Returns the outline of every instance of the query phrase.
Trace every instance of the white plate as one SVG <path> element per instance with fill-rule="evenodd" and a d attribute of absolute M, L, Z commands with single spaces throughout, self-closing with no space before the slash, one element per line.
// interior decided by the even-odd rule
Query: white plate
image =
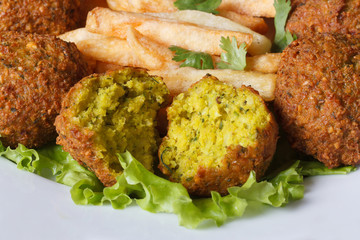
<path fill-rule="evenodd" d="M 264 207 L 248 213 L 242 218 L 231 220 L 219 228 L 213 225 L 194 230 L 189 230 L 179 226 L 175 215 L 169 214 L 153 214 L 145 211 L 134 205 L 124 210 L 115 210 L 108 206 L 77 206 L 72 202 L 69 191 L 69 187 L 59 184 L 30 173 L 17 169 L 15 164 L 3 158 L 0 158 L 0 239 L 78 239 L 122 239 L 126 240 L 135 239 L 139 240 L 146 239 L 167 240 L 182 239 L 215 239 L 219 240 L 228 239 L 327 239 L 358 239 L 358 226 L 360 222 L 360 211 L 359 207 L 360 195 L 360 170 L 347 175 L 313 177 L 305 180 L 306 190 L 304 199 L 291 203 L 285 207 L 279 208 Z"/>

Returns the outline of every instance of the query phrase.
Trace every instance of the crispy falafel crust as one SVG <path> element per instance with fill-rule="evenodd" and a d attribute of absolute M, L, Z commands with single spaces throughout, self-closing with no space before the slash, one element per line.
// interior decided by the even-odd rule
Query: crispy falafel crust
<path fill-rule="evenodd" d="M 77 28 L 79 20 L 80 2 L 79 0 L 16 0 L 18 1 L 10 0 L 4 0 L 0 2 L 0 31 L 19 31 L 31 33 L 47 34 L 58 35 L 67 31 Z"/>
<path fill-rule="evenodd" d="M 331 0 L 327 1 L 319 0 L 297 0 L 292 2 L 292 11 L 287 22 L 287 29 L 292 33 L 300 37 L 317 33 L 331 33 L 354 34 L 360 34 L 360 22 L 359 18 L 360 14 L 360 0 Z"/>
<path fill-rule="evenodd" d="M 90 70 L 87 64 L 74 44 L 65 42 L 52 36 L 46 36 L 35 34 L 28 34 L 13 32 L 0 32 L 0 39 L 0 133 L 2 143 L 7 146 L 16 147 L 20 143 L 30 148 L 35 147 L 39 147 L 51 141 L 55 140 L 57 134 L 53 125 L 55 118 L 60 111 L 62 99 L 70 88 L 83 77 L 89 74 Z"/>
<path fill-rule="evenodd" d="M 317 35 L 295 41 L 285 49 L 282 55 L 278 73 L 277 84 L 275 92 L 275 109 L 280 117 L 281 123 L 288 135 L 293 147 L 305 153 L 313 156 L 330 168 L 336 167 L 343 164 L 348 165 L 360 164 L 360 44 L 360 39 L 354 36 L 334 34 Z"/>
<path fill-rule="evenodd" d="M 255 126 L 256 132 L 255 141 L 244 147 L 238 144 L 227 146 L 225 150 L 225 154 L 221 156 L 216 166 L 205 166 L 201 164 L 196 168 L 191 162 L 189 168 L 195 168 L 196 173 L 189 178 L 185 172 L 178 173 L 180 157 L 185 153 L 176 153 L 178 166 L 172 167 L 165 163 L 166 154 L 169 148 L 178 148 L 169 144 L 170 135 L 165 137 L 159 149 L 159 169 L 172 181 L 181 183 L 188 191 L 191 195 L 202 196 L 210 196 L 212 191 L 216 191 L 223 195 L 228 194 L 227 188 L 243 184 L 247 181 L 251 171 L 255 171 L 257 179 L 260 180 L 264 175 L 271 161 L 275 151 L 278 137 L 278 126 L 272 113 L 268 110 L 264 101 L 255 90 L 249 87 L 243 86 L 235 91 L 239 94 L 249 94 L 256 98 L 260 105 L 264 108 L 267 121 L 265 127 Z M 214 77 L 210 76 L 206 76 L 202 81 L 207 77 L 212 84 L 223 84 Z M 205 131 L 199 134 L 206 134 L 198 137 L 200 142 L 202 138 L 210 142 L 211 137 L 206 135 L 209 133 Z M 176 128 L 179 123 L 174 123 L 174 119 L 169 116 L 169 131 L 175 125 Z M 199 94 L 194 92 L 190 93 L 191 89 L 200 85 L 200 81 L 191 87 L 186 94 Z M 221 104 L 221 91 L 216 98 L 216 103 Z M 231 137 L 226 133 L 226 137 L 232 138 L 240 130 L 233 130 Z M 186 119 L 185 113 L 179 113 L 180 118 Z M 187 139 L 188 144 L 194 144 L 194 139 Z M 193 129 L 193 126 L 187 126 L 183 131 L 188 131 L 188 129 Z M 239 111 L 243 111 L 241 106 L 236 105 L 235 110 L 239 106 Z M 189 120 L 191 122 L 197 121 L 195 119 Z M 175 99 L 174 101 L 184 101 Z M 248 110 L 244 110 L 246 115 Z M 224 115 L 233 113 L 223 113 Z M 255 111 L 261 111 L 260 108 Z M 194 129 L 195 132 L 200 129 Z M 227 87 L 233 88 L 231 85 Z M 245 124 L 253 124 L 249 122 Z M 211 158 L 211 154 L 207 157 Z"/>

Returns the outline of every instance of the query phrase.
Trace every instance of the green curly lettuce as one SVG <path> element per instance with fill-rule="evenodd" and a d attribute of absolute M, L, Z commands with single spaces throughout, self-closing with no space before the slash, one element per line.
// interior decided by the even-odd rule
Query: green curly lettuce
<path fill-rule="evenodd" d="M 94 174 L 77 163 L 67 152 L 63 151 L 62 147 L 57 145 L 50 145 L 36 150 L 27 148 L 20 143 L 16 149 L 12 149 L 9 147 L 5 148 L 0 141 L 0 156 L 4 157 L 17 164 L 17 168 L 40 175 L 41 176 L 55 181 L 68 186 L 72 186 L 81 180 L 90 180 L 97 189 L 102 189 L 103 186 Z"/>
<path fill-rule="evenodd" d="M 284 206 L 290 201 L 303 198 L 304 194 L 303 175 L 332 174 L 343 174 L 355 169 L 351 167 L 335 169 L 328 169 L 320 163 L 316 163 L 297 161 L 287 169 L 282 171 L 269 179 L 257 183 L 255 173 L 251 173 L 246 183 L 240 187 L 232 187 L 228 189 L 230 195 L 222 196 L 216 192 L 212 192 L 210 198 L 192 199 L 184 187 L 178 183 L 174 183 L 155 175 L 147 170 L 128 152 L 118 155 L 119 161 L 124 170 L 122 175 L 117 177 L 117 183 L 111 187 L 104 187 L 92 172 L 81 166 L 66 152 L 64 152 L 60 146 L 52 145 L 37 150 L 29 149 L 20 144 L 16 149 L 5 148 L 0 141 L 0 156 L 7 158 L 17 164 L 18 168 L 44 176 L 71 187 L 71 197 L 76 204 L 85 205 L 102 205 L 109 202 L 114 209 L 124 209 L 134 201 L 143 209 L 155 213 L 160 212 L 173 213 L 178 216 L 179 224 L 188 228 L 195 228 L 204 222 L 210 221 L 215 222 L 217 226 L 222 226 L 229 218 L 242 217 L 249 204 L 264 204 L 276 207 Z"/>

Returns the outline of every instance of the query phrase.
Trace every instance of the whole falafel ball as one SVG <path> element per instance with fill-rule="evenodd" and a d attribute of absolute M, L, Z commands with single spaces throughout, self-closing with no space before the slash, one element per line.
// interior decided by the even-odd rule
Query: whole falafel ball
<path fill-rule="evenodd" d="M 238 89 L 224 83 L 211 76 L 206 76 L 200 81 L 194 84 L 187 92 L 179 94 L 167 110 L 169 123 L 168 134 L 161 143 L 158 154 L 160 159 L 159 167 L 162 172 L 169 177 L 171 181 L 180 182 L 187 189 L 190 194 L 200 196 L 209 196 L 213 190 L 223 195 L 227 193 L 228 187 L 244 184 L 247 180 L 251 171 L 255 171 L 258 180 L 263 176 L 271 161 L 276 148 L 278 133 L 278 127 L 271 112 L 267 108 L 262 98 L 252 88 L 243 86 Z"/>
<path fill-rule="evenodd" d="M 77 28 L 79 24 L 80 0 L 2 0 L 0 3 L 0 31 L 18 31 L 32 33 L 57 35 L 73 29 Z"/>
<path fill-rule="evenodd" d="M 42 146 L 50 141 L 54 141 L 57 135 L 54 125 L 55 118 L 60 112 L 62 99 L 70 88 L 83 77 L 89 74 L 90 69 L 78 50 L 74 44 L 63 41 L 53 36 L 49 36 L 34 34 L 27 34 L 15 32 L 0 32 L 0 139 L 3 144 L 7 146 L 16 147 L 20 143 L 30 148 Z"/>
<path fill-rule="evenodd" d="M 292 11 L 287 22 L 287 28 L 291 33 L 295 34 L 299 37 L 306 36 L 310 36 L 316 33 L 331 33 L 354 34 L 360 34 L 360 0 L 330 0 L 326 1 L 322 0 L 296 0 L 292 2 Z"/>
<path fill-rule="evenodd" d="M 156 127 L 156 115 L 161 106 L 169 101 L 170 94 L 165 84 L 160 77 L 150 75 L 144 70 L 125 68 L 117 71 L 91 75 L 83 79 L 74 86 L 63 101 L 61 113 L 56 119 L 55 123 L 59 136 L 56 142 L 63 146 L 66 151 L 70 153 L 73 158 L 93 172 L 105 186 L 111 186 L 116 183 L 116 177 L 122 173 L 122 168 L 116 154 L 128 151 L 149 170 L 153 171 L 153 164 L 157 157 L 158 144 L 160 140 Z"/>
<path fill-rule="evenodd" d="M 354 165 L 360 163 L 360 56 L 360 39 L 353 36 L 336 34 L 318 34 L 314 36 L 296 40 L 287 47 L 282 54 L 279 68 L 275 93 L 275 108 L 280 117 L 281 123 L 287 133 L 293 147 L 316 158 L 330 168 L 342 165 Z"/>

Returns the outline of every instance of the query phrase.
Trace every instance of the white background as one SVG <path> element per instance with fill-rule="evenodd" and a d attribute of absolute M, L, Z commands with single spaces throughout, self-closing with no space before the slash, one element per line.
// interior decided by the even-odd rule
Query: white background
<path fill-rule="evenodd" d="M 0 157 L 0 239 L 117 239 L 143 239 L 170 240 L 179 239 L 183 240 L 192 239 L 215 239 L 219 240 L 232 239 L 302 239 L 358 239 L 360 219 L 360 170 L 347 175 L 313 177 L 305 179 L 306 190 L 304 199 L 291 203 L 285 207 L 279 208 L 264 207 L 248 212 L 241 218 L 230 220 L 219 228 L 214 225 L 203 226 L 199 229 L 191 230 L 178 226 L 177 217 L 171 214 L 155 214 L 144 211 L 134 204 L 124 210 L 114 210 L 110 205 L 102 206 L 78 206 L 73 203 L 70 196 L 69 187 L 51 181 L 30 173 L 17 169 L 15 164 Z"/>

